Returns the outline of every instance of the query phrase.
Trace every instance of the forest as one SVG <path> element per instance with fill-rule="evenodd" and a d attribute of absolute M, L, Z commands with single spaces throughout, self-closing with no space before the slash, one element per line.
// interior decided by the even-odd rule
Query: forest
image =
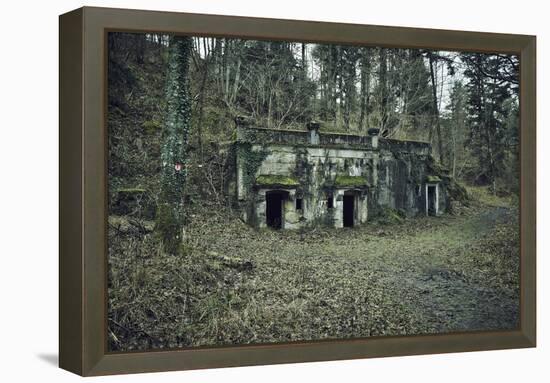
<path fill-rule="evenodd" d="M 517 322 L 517 211 L 514 207 L 519 193 L 519 58 L 513 55 L 394 48 L 135 33 L 108 33 L 109 228 L 109 348 L 122 350 L 438 332 L 513 327 Z M 236 118 L 244 119 L 261 128 L 302 130 L 311 121 L 319 122 L 321 131 L 367 135 L 370 128 L 378 128 L 384 138 L 429 142 L 436 162 L 471 192 L 458 216 L 419 220 L 431 233 L 395 213 L 379 219 L 376 225 L 395 224 L 396 228 L 367 227 L 353 232 L 351 241 L 340 233 L 314 231 L 306 242 L 302 233 L 255 233 L 232 215 L 224 173 L 229 158 L 220 146 L 235 139 Z M 341 283 L 322 257 L 327 248 L 339 255 L 348 254 L 359 270 L 349 277 L 358 286 L 369 285 L 363 290 Z M 400 295 L 406 294 L 412 303 L 424 293 L 450 285 L 464 294 L 425 302 L 424 312 L 400 303 Z M 433 305 L 456 306 L 455 300 L 473 303 L 455 318 L 435 317 Z M 376 270 L 402 274 L 406 264 L 415 282 L 406 292 Z M 120 206 L 123 195 L 139 195 L 139 213 Z M 399 258 L 403 247 L 423 257 L 418 263 Z M 372 241 L 374 249 L 366 258 L 360 250 L 360 241 Z M 436 263 L 424 249 L 430 248 L 446 248 Z M 389 266 L 383 262 L 389 252 L 399 259 Z M 479 318 L 481 308 L 486 307 L 494 319 Z M 273 248 L 281 253 L 280 261 L 269 258 Z M 325 302 L 322 296 L 330 290 L 334 298 Z M 478 258 L 459 256 L 474 251 Z M 419 238 L 411 245 L 406 238 Z"/>
<path fill-rule="evenodd" d="M 258 126 L 280 129 L 302 127 L 309 121 L 319 121 L 323 130 L 365 134 L 370 127 L 380 128 L 384 137 L 425 141 L 432 143 L 435 157 L 457 178 L 471 183 L 491 185 L 495 192 L 517 192 L 517 162 L 519 133 L 519 59 L 513 55 L 384 48 L 216 38 L 188 37 L 188 47 L 183 54 L 189 56 L 189 92 L 191 116 L 189 123 L 190 150 L 198 153 L 199 161 L 204 161 L 205 146 L 211 141 L 228 141 L 233 133 L 235 116 L 250 117 Z M 149 119 L 144 122 L 150 128 L 161 124 L 164 118 L 162 97 L 169 67 L 169 37 L 164 35 L 120 34 L 109 34 L 110 43 L 109 68 L 110 78 L 123 81 L 109 96 L 109 106 L 124 109 L 128 102 L 125 97 L 147 97 L 133 87 L 138 79 L 133 71 L 138 66 L 154 68 L 154 74 L 142 70 L 138 75 L 151 76 L 141 92 L 159 92 L 157 97 L 141 100 Z"/>

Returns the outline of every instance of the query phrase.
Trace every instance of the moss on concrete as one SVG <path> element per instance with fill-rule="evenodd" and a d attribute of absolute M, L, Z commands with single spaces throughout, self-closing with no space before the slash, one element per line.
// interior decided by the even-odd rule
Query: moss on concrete
<path fill-rule="evenodd" d="M 368 186 L 368 184 L 366 178 L 361 176 L 351 176 L 337 175 L 335 181 L 335 186 L 340 187 L 364 187 Z"/>
<path fill-rule="evenodd" d="M 438 176 L 433 175 L 429 175 L 427 176 L 426 177 L 426 182 L 429 183 L 437 183 L 441 182 L 441 178 Z"/>
<path fill-rule="evenodd" d="M 299 186 L 299 181 L 292 177 L 280 175 L 259 175 L 256 179 L 256 185 L 266 186 L 287 187 L 294 187 Z"/>

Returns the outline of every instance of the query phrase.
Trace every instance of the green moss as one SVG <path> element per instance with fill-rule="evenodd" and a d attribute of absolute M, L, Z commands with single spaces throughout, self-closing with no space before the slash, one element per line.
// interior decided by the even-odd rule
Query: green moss
<path fill-rule="evenodd" d="M 426 178 L 426 182 L 429 183 L 436 183 L 441 182 L 441 178 L 438 176 L 432 175 L 428 175 Z"/>
<path fill-rule="evenodd" d="M 510 207 L 513 202 L 512 198 L 508 197 L 501 197 L 492 192 L 489 187 L 481 186 L 467 186 L 465 189 L 470 196 L 474 199 L 484 204 L 489 206 L 502 207 Z"/>
<path fill-rule="evenodd" d="M 403 222 L 405 216 L 403 212 L 398 210 L 393 209 L 388 207 L 382 207 L 378 213 L 376 220 L 378 224 L 389 225 L 398 224 Z"/>
<path fill-rule="evenodd" d="M 181 214 L 174 209 L 168 204 L 161 204 L 158 209 L 155 231 L 157 231 L 163 244 L 165 252 L 172 255 L 177 255 L 182 243 L 181 228 L 183 225 Z"/>
<path fill-rule="evenodd" d="M 299 185 L 299 181 L 292 177 L 279 175 L 259 175 L 256 179 L 256 185 L 268 186 L 289 187 L 295 187 Z"/>
<path fill-rule="evenodd" d="M 342 187 L 364 187 L 368 186 L 367 180 L 363 177 L 361 176 L 350 176 L 338 175 L 335 180 L 335 186 Z"/>
<path fill-rule="evenodd" d="M 160 121 L 154 120 L 147 120 L 149 121 L 145 121 L 142 125 L 142 127 L 145 133 L 151 135 L 156 133 L 160 131 L 161 127 L 161 125 Z"/>

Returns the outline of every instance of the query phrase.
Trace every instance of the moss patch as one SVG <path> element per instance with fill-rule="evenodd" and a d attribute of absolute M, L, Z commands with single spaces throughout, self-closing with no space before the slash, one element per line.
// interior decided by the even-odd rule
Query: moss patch
<path fill-rule="evenodd" d="M 295 187 L 299 185 L 299 181 L 292 177 L 279 175 L 259 175 L 256 179 L 256 185 L 266 186 L 289 187 Z"/>
<path fill-rule="evenodd" d="M 342 187 L 364 187 L 368 186 L 368 184 L 366 178 L 359 176 L 350 176 L 338 175 L 335 180 L 335 186 Z"/>
<path fill-rule="evenodd" d="M 387 207 L 382 207 L 379 212 L 376 221 L 378 224 L 387 225 L 392 225 L 399 224 L 403 222 L 405 218 L 405 214 L 398 210 Z"/>
<path fill-rule="evenodd" d="M 441 182 L 441 178 L 438 176 L 432 175 L 428 175 L 426 178 L 426 182 L 431 183 L 436 183 Z"/>
<path fill-rule="evenodd" d="M 468 186 L 464 189 L 466 189 L 468 194 L 475 200 L 480 202 L 485 205 L 489 206 L 498 207 L 507 207 L 512 206 L 517 203 L 514 199 L 518 197 L 509 196 L 501 197 L 490 191 L 490 187 L 480 186 Z"/>
<path fill-rule="evenodd" d="M 182 215 L 174 209 L 168 204 L 161 204 L 158 209 L 155 230 L 158 234 L 162 242 L 165 253 L 173 255 L 177 255 L 182 243 L 181 229 L 183 226 Z"/>
<path fill-rule="evenodd" d="M 142 127 L 145 133 L 149 135 L 151 135 L 155 134 L 160 131 L 162 126 L 160 121 L 154 120 L 149 120 L 144 122 L 143 121 Z"/>

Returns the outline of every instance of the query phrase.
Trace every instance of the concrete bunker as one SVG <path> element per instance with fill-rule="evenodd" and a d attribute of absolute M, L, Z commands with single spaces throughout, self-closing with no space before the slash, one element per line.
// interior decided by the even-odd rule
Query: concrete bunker
<path fill-rule="evenodd" d="M 238 124 L 234 146 L 234 167 L 229 168 L 228 179 L 228 194 L 235 197 L 234 204 L 241 211 L 244 221 L 257 228 L 292 229 L 320 225 L 338 228 L 359 226 L 387 209 L 398 210 L 408 216 L 423 214 L 430 215 L 440 215 L 446 210 L 448 201 L 445 185 L 434 171 L 430 144 L 422 142 L 394 140 L 377 136 L 377 130 L 369 131 L 369 135 L 358 135 L 320 132 L 318 124 L 309 124 L 306 130 L 275 130 Z"/>

